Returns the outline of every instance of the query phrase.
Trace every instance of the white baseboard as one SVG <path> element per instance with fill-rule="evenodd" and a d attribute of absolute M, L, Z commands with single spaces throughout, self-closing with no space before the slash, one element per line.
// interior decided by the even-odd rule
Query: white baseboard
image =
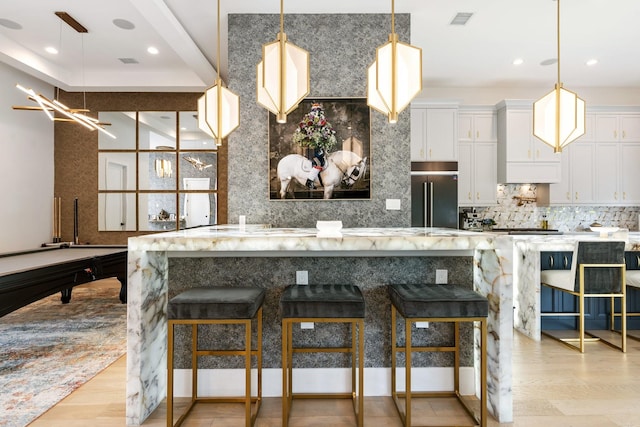
<path fill-rule="evenodd" d="M 293 393 L 338 392 L 351 392 L 351 370 L 347 368 L 315 368 L 313 369 L 294 369 L 293 378 Z M 198 392 L 200 396 L 216 395 L 231 396 L 244 394 L 244 369 L 200 369 L 198 379 Z M 440 391 L 453 389 L 453 368 L 414 368 L 412 372 L 413 391 Z M 365 368 L 364 389 L 365 396 L 391 396 L 391 368 Z M 263 397 L 280 397 L 282 393 L 282 369 L 263 369 Z M 174 374 L 174 396 L 179 397 L 191 396 L 191 369 L 175 369 Z M 470 367 L 462 367 L 460 374 L 460 391 L 462 395 L 475 395 L 474 369 Z M 404 368 L 399 368 L 397 372 L 398 386 L 399 391 L 404 391 Z M 252 381 L 254 395 L 257 374 L 254 368 Z"/>

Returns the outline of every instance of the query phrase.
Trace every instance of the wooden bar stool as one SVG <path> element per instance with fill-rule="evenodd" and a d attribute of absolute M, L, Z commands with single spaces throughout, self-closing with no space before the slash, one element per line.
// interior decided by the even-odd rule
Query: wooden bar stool
<path fill-rule="evenodd" d="M 353 400 L 354 409 L 358 426 L 363 427 L 363 394 L 364 364 L 364 327 L 365 305 L 364 299 L 359 288 L 352 285 L 293 285 L 285 288 L 280 301 L 282 321 L 282 372 L 283 376 L 282 421 L 283 427 L 287 427 L 293 398 L 349 398 Z M 350 393 L 293 393 L 292 386 L 293 365 L 292 361 L 294 353 L 324 353 L 351 353 L 352 388 Z M 317 322 L 347 323 L 351 325 L 351 347 L 294 347 L 292 341 L 292 332 L 293 324 L 301 322 Z"/>
<path fill-rule="evenodd" d="M 391 373 L 392 377 L 392 397 L 404 426 L 411 427 L 411 397 L 456 397 L 479 426 L 486 427 L 487 419 L 487 332 L 488 300 L 472 290 L 455 285 L 394 284 L 388 287 L 391 301 L 392 359 Z M 480 353 L 480 418 L 476 415 L 470 406 L 461 397 L 459 388 L 460 350 L 459 322 L 479 322 L 481 346 Z M 413 392 L 411 388 L 412 352 L 454 352 L 454 390 L 438 392 Z M 411 325 L 417 322 L 454 322 L 454 337 L 455 341 L 453 346 L 422 347 L 412 347 Z M 397 352 L 404 352 L 406 361 L 405 372 L 405 393 L 397 392 L 396 370 L 396 356 Z M 396 320 L 397 312 L 404 318 L 405 346 L 398 346 L 397 341 Z M 403 412 L 399 398 L 406 398 Z"/>
<path fill-rule="evenodd" d="M 168 375 L 167 398 L 167 427 L 173 427 L 173 398 L 174 325 L 181 324 L 191 325 L 192 357 L 192 394 L 189 406 L 176 422 L 175 427 L 180 426 L 196 403 L 245 403 L 245 423 L 247 427 L 253 426 L 261 405 L 262 389 L 262 306 L 265 296 L 265 290 L 259 288 L 239 287 L 212 287 L 210 288 L 194 288 L 181 293 L 169 301 L 167 310 L 168 318 L 168 355 L 167 359 Z M 198 356 L 243 356 L 245 361 L 245 396 L 199 397 L 197 392 Z M 245 325 L 244 349 L 198 349 L 198 325 Z M 251 397 L 251 357 L 256 357 L 257 375 L 257 397 Z M 252 350 L 252 322 L 256 319 L 257 337 L 256 349 Z M 255 403 L 255 412 L 252 413 L 251 403 Z"/>

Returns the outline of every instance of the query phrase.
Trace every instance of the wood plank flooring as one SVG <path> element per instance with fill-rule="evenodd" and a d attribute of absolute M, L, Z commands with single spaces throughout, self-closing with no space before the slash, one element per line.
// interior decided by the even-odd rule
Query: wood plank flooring
<path fill-rule="evenodd" d="M 602 343 L 589 343 L 584 355 L 546 337 L 540 342 L 535 342 L 517 333 L 514 338 L 513 375 L 514 421 L 505 425 L 490 419 L 490 426 L 543 427 L 611 427 L 615 426 L 640 427 L 640 342 L 630 339 L 628 343 L 628 352 L 624 354 Z M 125 379 L 126 361 L 123 357 L 32 423 L 30 427 L 121 427 L 125 425 Z M 330 427 L 352 426 L 354 422 L 350 401 L 304 401 L 296 400 L 290 422 L 290 427 Z M 183 426 L 189 427 L 244 426 L 241 407 L 237 405 L 200 405 Z M 454 402 L 439 399 L 419 402 L 414 409 L 415 423 L 435 419 L 443 425 L 454 420 L 462 426 L 471 424 Z M 393 427 L 401 425 L 391 399 L 387 397 L 366 397 L 365 402 L 365 427 Z M 281 403 L 279 398 L 266 398 L 256 424 L 260 427 L 280 426 Z M 143 425 L 156 427 L 165 426 L 165 408 L 162 404 Z"/>

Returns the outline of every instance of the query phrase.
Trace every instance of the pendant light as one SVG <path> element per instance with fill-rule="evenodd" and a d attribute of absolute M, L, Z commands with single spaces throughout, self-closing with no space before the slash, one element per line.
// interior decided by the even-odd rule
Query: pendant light
<path fill-rule="evenodd" d="M 80 109 L 70 108 L 59 101 L 57 97 L 51 100 L 41 94 L 37 93 L 32 88 L 27 88 L 17 83 L 17 88 L 27 94 L 27 99 L 36 103 L 38 106 L 13 106 L 12 108 L 16 110 L 43 111 L 51 121 L 70 122 L 79 124 L 90 130 L 99 130 L 115 140 L 115 136 L 103 127 L 111 124 L 101 122 L 97 119 L 84 114 L 90 112 L 86 107 L 86 93 L 83 92 L 84 107 Z M 84 87 L 84 34 L 88 33 L 87 29 L 67 13 L 58 11 L 54 14 L 77 32 L 81 34 L 82 52 L 82 78 Z M 60 28 L 60 40 L 62 40 L 62 25 Z"/>
<path fill-rule="evenodd" d="M 557 4 L 557 81 L 553 90 L 538 100 L 533 105 L 533 134 L 545 143 L 552 147 L 556 153 L 561 152 L 563 148 L 581 136 L 585 134 L 585 101 L 579 98 L 577 94 L 564 88 L 560 78 L 560 0 L 556 0 Z"/>
<path fill-rule="evenodd" d="M 222 145 L 222 140 L 238 127 L 240 114 L 239 105 L 239 96 L 223 86 L 223 82 L 220 76 L 220 0 L 217 1 L 217 77 L 212 87 L 208 88 L 198 100 L 197 104 L 198 112 L 198 127 L 206 133 L 214 138 L 217 146 Z"/>
<path fill-rule="evenodd" d="M 294 110 L 298 105 L 310 92 L 309 59 L 309 52 L 289 42 L 284 31 L 283 0 L 280 1 L 280 30 L 275 41 L 262 45 L 262 60 L 257 66 L 257 102 L 276 115 L 277 123 L 286 123 L 287 114 Z"/>
<path fill-rule="evenodd" d="M 396 123 L 400 112 L 404 110 L 415 96 L 422 90 L 422 49 L 398 41 L 398 36 L 395 32 L 394 0 L 391 1 L 391 32 L 388 42 L 376 49 L 376 59 L 368 69 L 367 82 L 367 104 L 374 109 L 388 116 L 389 123 Z"/>

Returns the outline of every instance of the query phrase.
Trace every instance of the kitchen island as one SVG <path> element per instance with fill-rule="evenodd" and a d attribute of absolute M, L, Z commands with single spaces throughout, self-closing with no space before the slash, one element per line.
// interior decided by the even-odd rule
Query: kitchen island
<path fill-rule="evenodd" d="M 389 308 L 385 285 L 397 281 L 417 280 L 421 283 L 432 283 L 435 276 L 432 266 L 443 265 L 449 267 L 449 283 L 468 280 L 469 286 L 489 298 L 488 383 L 490 412 L 501 422 L 510 422 L 512 418 L 511 371 L 511 352 L 513 332 L 512 242 L 509 236 L 433 228 L 368 228 L 344 229 L 338 234 L 319 235 L 315 229 L 290 229 L 248 225 L 208 227 L 129 238 L 128 272 L 129 276 L 128 301 L 127 396 L 126 411 L 127 425 L 140 425 L 166 396 L 166 345 L 167 329 L 166 312 L 167 300 L 181 288 L 207 283 L 240 280 L 244 283 L 259 280 L 258 285 L 267 288 L 295 283 L 296 270 L 310 269 L 310 283 L 321 283 L 328 280 L 346 280 L 363 287 L 367 304 L 365 367 L 365 394 L 389 395 L 388 382 L 389 369 L 388 338 L 380 329 L 389 328 Z M 278 326 L 277 293 L 275 289 L 265 300 L 265 328 Z M 277 352 L 279 343 L 269 339 L 267 330 L 264 342 L 265 362 L 269 368 L 269 359 L 278 360 L 279 355 L 268 355 Z M 367 380 L 381 369 L 385 372 L 382 379 Z M 472 348 L 471 365 L 477 366 L 475 353 Z M 384 389 L 368 389 L 380 383 Z M 368 323 L 381 322 L 373 327 Z M 269 380 L 265 373 L 265 386 Z"/>
<path fill-rule="evenodd" d="M 631 233 L 625 231 L 602 237 L 597 233 L 567 233 L 562 235 L 536 236 L 514 236 L 513 255 L 514 326 L 516 330 L 537 341 L 541 340 L 541 286 L 540 282 L 541 262 L 541 252 L 572 252 L 577 241 L 584 240 L 593 241 L 604 240 L 626 240 L 625 251 L 640 251 L 640 233 L 635 232 Z"/>

